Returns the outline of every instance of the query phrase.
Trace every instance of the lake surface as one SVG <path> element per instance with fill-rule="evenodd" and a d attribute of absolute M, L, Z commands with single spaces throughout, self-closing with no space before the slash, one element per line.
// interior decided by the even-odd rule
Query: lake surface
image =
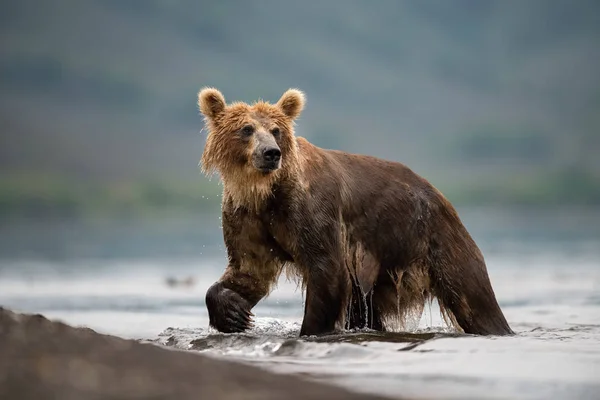
<path fill-rule="evenodd" d="M 435 303 L 426 306 L 422 318 L 413 321 L 408 331 L 382 334 L 368 331 L 353 332 L 322 338 L 297 339 L 302 318 L 303 296 L 295 284 L 282 280 L 278 288 L 254 309 L 256 320 L 254 329 L 244 334 L 221 335 L 209 328 L 204 296 L 206 290 L 221 274 L 225 260 L 218 230 L 199 233 L 189 224 L 183 229 L 149 233 L 147 228 L 124 227 L 117 230 L 91 232 L 67 224 L 60 227 L 1 229 L 3 256 L 0 260 L 0 305 L 22 312 L 34 312 L 75 325 L 84 325 L 104 333 L 144 340 L 219 357 L 234 359 L 281 373 L 293 373 L 345 386 L 358 391 L 381 393 L 385 395 L 437 399 L 598 399 L 600 394 L 600 242 L 591 218 L 582 218 L 583 233 L 576 236 L 575 221 L 547 230 L 540 221 L 516 218 L 524 228 L 501 219 L 494 230 L 476 229 L 487 225 L 481 218 L 473 218 L 471 226 L 484 252 L 493 286 L 501 306 L 511 326 L 518 333 L 513 337 L 477 337 L 457 334 L 444 325 Z M 168 286 L 167 278 L 183 279 L 193 277 L 192 286 Z"/>

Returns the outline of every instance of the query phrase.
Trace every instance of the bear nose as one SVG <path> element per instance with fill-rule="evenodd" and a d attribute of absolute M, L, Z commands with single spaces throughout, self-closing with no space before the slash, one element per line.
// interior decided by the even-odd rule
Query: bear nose
<path fill-rule="evenodd" d="M 281 156 L 281 151 L 277 148 L 269 148 L 264 151 L 263 156 L 264 160 L 268 162 L 276 162 L 280 160 Z"/>

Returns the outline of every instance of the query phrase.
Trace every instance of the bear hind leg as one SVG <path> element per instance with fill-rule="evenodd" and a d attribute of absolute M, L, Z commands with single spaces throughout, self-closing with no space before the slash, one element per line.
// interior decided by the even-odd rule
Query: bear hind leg
<path fill-rule="evenodd" d="M 484 264 L 475 260 L 457 268 L 446 265 L 438 265 L 431 270 L 431 275 L 432 288 L 436 297 L 445 320 L 453 325 L 458 325 L 466 334 L 485 335 L 510 335 L 514 334 L 497 302 Z"/>

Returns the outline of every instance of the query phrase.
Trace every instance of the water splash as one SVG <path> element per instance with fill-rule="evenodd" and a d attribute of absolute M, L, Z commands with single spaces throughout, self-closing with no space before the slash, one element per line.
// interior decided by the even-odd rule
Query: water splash
<path fill-rule="evenodd" d="M 330 358 L 341 358 L 350 356 L 364 356 L 370 354 L 372 350 L 365 350 L 370 343 L 383 343 L 399 345 L 395 350 L 402 351 L 409 351 L 422 344 L 434 339 L 459 336 L 456 334 L 427 331 L 408 333 L 386 332 L 374 331 L 368 328 L 353 330 L 347 330 L 341 333 L 319 336 L 299 337 L 301 323 L 285 321 L 273 318 L 257 318 L 253 328 L 243 333 L 221 333 L 211 328 L 168 328 L 160 334 L 156 342 L 163 345 L 180 349 L 223 355 L 235 356 L 254 359 L 269 357 Z"/>
<path fill-rule="evenodd" d="M 170 327 L 158 335 L 157 343 L 184 350 L 206 351 L 224 354 L 239 354 L 252 355 L 253 351 L 257 355 L 271 353 L 276 350 L 282 342 L 288 339 L 298 337 L 301 325 L 297 322 L 290 322 L 266 317 L 256 319 L 253 328 L 243 333 L 221 333 L 212 328 L 174 328 Z"/>

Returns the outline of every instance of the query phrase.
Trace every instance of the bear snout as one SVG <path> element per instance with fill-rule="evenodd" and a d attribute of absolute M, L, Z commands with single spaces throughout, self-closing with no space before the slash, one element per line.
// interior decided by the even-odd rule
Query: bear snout
<path fill-rule="evenodd" d="M 263 158 L 266 162 L 271 163 L 276 163 L 280 160 L 281 156 L 281 151 L 277 148 L 268 148 L 263 151 Z"/>
<path fill-rule="evenodd" d="M 255 150 L 253 161 L 255 167 L 263 172 L 268 172 L 276 170 L 280 167 L 281 155 L 281 151 L 278 147 L 270 146 L 262 146 Z"/>

